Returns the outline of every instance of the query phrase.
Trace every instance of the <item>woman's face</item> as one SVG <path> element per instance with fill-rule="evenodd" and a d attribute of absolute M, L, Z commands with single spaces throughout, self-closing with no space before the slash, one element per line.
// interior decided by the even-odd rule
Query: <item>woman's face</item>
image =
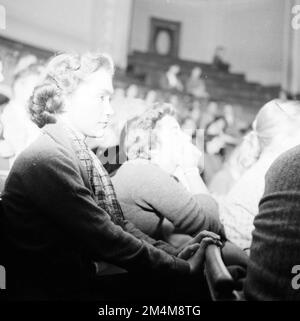
<path fill-rule="evenodd" d="M 110 99 L 113 93 L 112 76 L 107 70 L 102 68 L 89 76 L 82 82 L 74 93 L 69 98 L 67 102 L 67 116 L 74 126 L 78 130 L 84 135 L 90 137 L 102 137 L 104 134 L 111 117 L 113 114 L 113 110 L 110 103 Z"/>

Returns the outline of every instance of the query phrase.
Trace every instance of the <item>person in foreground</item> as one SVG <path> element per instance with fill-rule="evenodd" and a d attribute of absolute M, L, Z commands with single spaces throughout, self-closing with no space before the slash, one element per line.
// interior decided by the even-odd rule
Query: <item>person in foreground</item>
<path fill-rule="evenodd" d="M 201 273 L 205 249 L 208 244 L 220 245 L 219 236 L 211 232 L 203 232 L 179 250 L 161 241 L 156 241 L 147 236 L 125 220 L 108 175 L 100 162 L 85 143 L 86 137 L 102 137 L 113 111 L 110 104 L 110 97 L 113 92 L 112 80 L 114 68 L 110 56 L 86 54 L 82 56 L 63 54 L 55 57 L 49 62 L 44 80 L 34 89 L 29 105 L 32 119 L 44 132 L 18 156 L 7 179 L 3 195 L 4 227 L 8 251 L 7 262 L 8 286 L 13 298 L 22 299 L 106 299 L 155 298 L 160 298 L 168 292 L 169 298 L 175 293 L 174 289 L 180 282 L 179 276 L 188 277 Z M 124 279 L 122 275 L 107 277 L 95 277 L 102 274 L 106 261 L 129 272 L 135 279 Z M 161 281 L 152 281 L 161 277 Z M 196 282 L 198 290 L 201 285 Z"/>
<path fill-rule="evenodd" d="M 259 202 L 263 195 L 265 187 L 265 176 L 272 163 L 282 154 L 291 148 L 297 146 L 300 142 L 300 105 L 299 101 L 283 101 L 275 99 L 269 102 L 264 105 L 257 114 L 253 123 L 253 129 L 245 138 L 243 145 L 240 151 L 239 162 L 244 168 L 244 172 L 241 176 L 235 183 L 225 196 L 215 197 L 218 202 L 220 211 L 220 219 L 224 226 L 226 235 L 228 239 L 243 249 L 249 249 L 252 241 L 253 222 L 255 217 L 259 211 Z"/>
<path fill-rule="evenodd" d="M 253 239 L 250 251 L 250 258 L 245 285 L 245 297 L 249 300 L 300 300 L 299 282 L 300 242 L 300 179 L 299 175 L 300 169 L 300 144 L 281 155 L 272 165 L 268 171 L 265 178 L 265 187 L 264 194 L 259 205 L 259 213 L 255 218 L 254 223 L 255 229 L 253 233 Z"/>

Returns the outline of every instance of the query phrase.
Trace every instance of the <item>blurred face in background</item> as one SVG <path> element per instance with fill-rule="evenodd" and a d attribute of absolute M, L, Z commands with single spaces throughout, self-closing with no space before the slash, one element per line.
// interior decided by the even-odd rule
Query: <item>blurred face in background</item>
<path fill-rule="evenodd" d="M 226 123 L 224 119 L 222 117 L 211 124 L 210 125 L 207 129 L 207 134 L 210 135 L 215 135 L 215 136 L 219 135 L 223 133 L 226 127 Z"/>
<path fill-rule="evenodd" d="M 187 133 L 191 132 L 192 133 L 197 129 L 196 122 L 191 118 L 186 118 L 182 124 L 182 126 L 181 127 L 184 132 Z"/>
<path fill-rule="evenodd" d="M 173 65 L 169 68 L 169 72 L 175 75 L 179 74 L 180 70 L 180 67 L 177 65 Z"/>
<path fill-rule="evenodd" d="M 206 112 L 210 115 L 214 116 L 217 115 L 218 111 L 218 104 L 215 102 L 210 102 L 207 108 Z"/>
<path fill-rule="evenodd" d="M 176 119 L 172 116 L 166 115 L 158 122 L 155 129 L 158 140 L 157 148 L 155 151 L 155 159 L 158 163 L 160 167 L 169 173 L 172 174 L 178 166 L 184 166 L 185 162 L 190 160 L 190 158 L 195 156 L 194 152 L 198 151 L 200 153 L 196 147 L 191 143 L 191 137 L 180 128 L 179 124 Z M 201 157 L 198 153 L 197 156 Z"/>
<path fill-rule="evenodd" d="M 110 72 L 103 68 L 102 68 L 85 78 L 74 93 L 67 99 L 66 106 L 66 116 L 76 129 L 80 131 L 84 136 L 99 138 L 103 136 L 113 114 L 113 110 L 110 101 L 111 97 L 113 93 L 112 76 Z"/>
<path fill-rule="evenodd" d="M 194 67 L 196 68 L 193 68 L 191 74 L 192 78 L 196 79 L 200 78 L 201 74 L 202 74 L 202 70 L 198 67 Z"/>
<path fill-rule="evenodd" d="M 153 90 L 149 90 L 151 91 L 148 91 L 147 96 L 146 94 L 145 101 L 149 104 L 153 104 L 155 101 L 157 97 L 157 93 Z"/>
<path fill-rule="evenodd" d="M 138 97 L 139 91 L 138 87 L 135 85 L 133 84 L 129 86 L 126 93 L 127 98 L 133 99 Z"/>

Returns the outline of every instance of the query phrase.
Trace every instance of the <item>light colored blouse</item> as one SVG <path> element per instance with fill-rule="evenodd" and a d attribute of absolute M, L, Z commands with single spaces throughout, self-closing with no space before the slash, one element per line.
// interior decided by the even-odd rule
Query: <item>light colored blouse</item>
<path fill-rule="evenodd" d="M 260 159 L 248 170 L 241 177 L 234 185 L 226 196 L 215 196 L 215 198 L 218 202 L 219 206 L 220 219 L 224 226 L 227 238 L 238 246 L 244 249 L 250 247 L 252 240 L 252 232 L 254 228 L 253 222 L 255 217 L 258 213 L 259 202 L 264 193 L 265 181 L 265 175 L 273 162 L 280 153 L 270 152 L 260 157 Z"/>

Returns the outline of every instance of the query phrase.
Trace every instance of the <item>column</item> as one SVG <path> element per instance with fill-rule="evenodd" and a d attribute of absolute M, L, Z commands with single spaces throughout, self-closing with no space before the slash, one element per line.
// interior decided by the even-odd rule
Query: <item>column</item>
<path fill-rule="evenodd" d="M 132 12 L 133 0 L 94 0 L 91 27 L 91 46 L 92 50 L 97 50 L 108 53 L 112 56 L 116 65 L 125 69 L 127 62 L 127 58 L 130 34 L 131 30 Z"/>
<path fill-rule="evenodd" d="M 293 95 L 299 95 L 300 93 L 300 30 L 300 0 L 285 0 L 285 10 L 284 14 L 285 24 L 284 37 L 283 65 L 282 84 L 282 88 L 288 92 Z"/>

